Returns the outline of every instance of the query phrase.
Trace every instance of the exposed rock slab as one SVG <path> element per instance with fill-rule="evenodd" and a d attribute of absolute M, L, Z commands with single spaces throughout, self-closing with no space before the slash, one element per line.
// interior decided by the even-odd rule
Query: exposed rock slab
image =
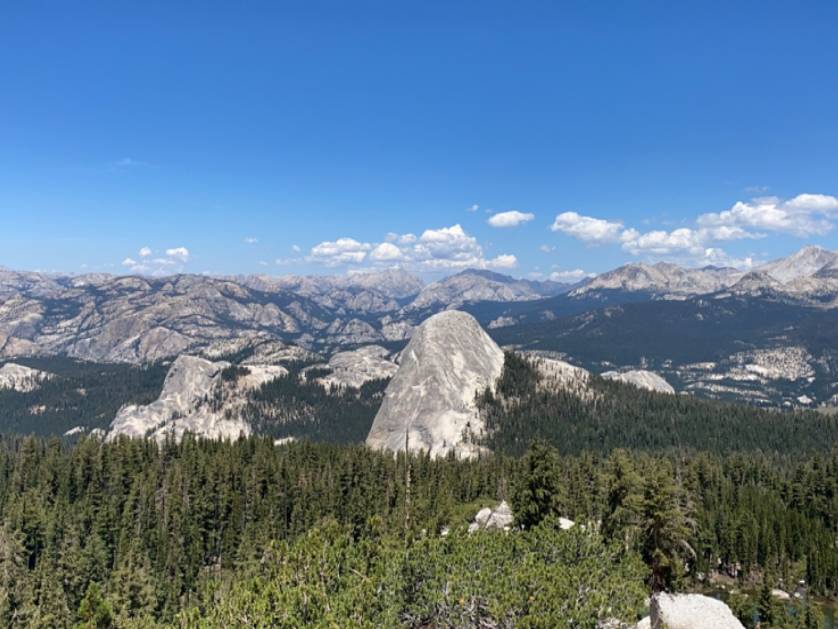
<path fill-rule="evenodd" d="M 744 629 L 743 625 L 734 615 L 728 606 L 723 602 L 714 598 L 696 594 L 677 594 L 659 593 L 652 597 L 649 624 L 641 625 L 655 629 L 729 629 Z"/>
<path fill-rule="evenodd" d="M 132 437 L 148 437 L 161 440 L 169 436 L 179 440 L 186 432 L 213 439 L 233 438 L 250 434 L 250 427 L 240 413 L 246 402 L 248 392 L 269 381 L 288 373 L 284 367 L 276 365 L 249 365 L 234 378 L 225 379 L 221 373 L 232 364 L 225 361 L 212 362 L 201 358 L 184 355 L 175 360 L 166 377 L 160 397 L 154 402 L 145 406 L 129 405 L 122 408 L 113 421 L 107 439 L 112 440 L 121 435 Z"/>
<path fill-rule="evenodd" d="M 645 370 L 631 370 L 623 372 L 611 371 L 602 373 L 600 376 L 606 379 L 615 380 L 630 384 L 642 389 L 663 393 L 674 394 L 675 390 L 663 377 L 653 372 Z"/>
<path fill-rule="evenodd" d="M 401 363 L 386 391 L 383 403 L 376 416 L 367 439 L 369 447 L 397 451 L 405 448 L 405 436 L 409 434 L 409 448 L 414 451 L 428 451 L 433 456 L 443 456 L 452 451 L 461 457 L 473 457 L 480 451 L 470 436 L 482 434 L 484 427 L 475 403 L 476 394 L 488 387 L 493 388 L 502 371 L 504 360 L 503 352 L 470 314 L 453 310 L 434 315 L 422 323 L 401 355 Z"/>
<path fill-rule="evenodd" d="M 365 383 L 372 380 L 392 378 L 398 369 L 398 365 L 390 358 L 390 352 L 386 348 L 376 345 L 369 345 L 357 349 L 334 354 L 326 364 L 316 365 L 309 369 L 326 368 L 332 371 L 329 375 L 318 378 L 317 381 L 326 387 L 348 387 L 359 388 Z"/>
<path fill-rule="evenodd" d="M 51 378 L 52 374 L 42 371 L 14 363 L 6 363 L 0 369 L 0 389 L 9 389 L 21 392 L 30 392 L 39 388 L 43 382 Z"/>
<path fill-rule="evenodd" d="M 496 507 L 492 508 L 487 507 L 480 510 L 475 516 L 474 520 L 469 526 L 468 531 L 472 533 L 479 530 L 508 530 L 514 522 L 514 515 L 508 503 L 504 500 L 499 503 Z"/>

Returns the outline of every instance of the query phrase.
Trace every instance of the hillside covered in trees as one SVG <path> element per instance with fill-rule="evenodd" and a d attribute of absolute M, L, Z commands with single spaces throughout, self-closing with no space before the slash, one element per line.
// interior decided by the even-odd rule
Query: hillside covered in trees
<path fill-rule="evenodd" d="M 535 445 L 521 458 L 494 456 L 472 461 L 383 454 L 357 447 L 302 443 L 279 447 L 260 437 L 229 443 L 185 439 L 180 444 L 121 439 L 108 445 L 90 437 L 71 447 L 33 437 L 4 440 L 0 449 L 0 622 L 5 626 L 213 626 L 592 626 L 605 615 L 636 622 L 649 588 L 693 587 L 713 573 L 737 580 L 742 586 L 806 580 L 812 595 L 834 595 L 838 589 L 838 451 L 796 459 L 758 454 L 640 454 L 622 450 L 566 456 L 546 444 Z M 507 498 L 526 532 L 465 534 L 465 526 L 479 506 L 493 504 Z M 730 601 L 742 618 L 753 618 L 759 602 L 754 595 Z M 563 532 L 555 519 L 560 516 L 576 520 L 578 526 Z M 774 626 L 790 626 L 782 609 L 773 609 Z"/>
<path fill-rule="evenodd" d="M 588 450 L 607 452 L 615 448 L 634 448 L 656 450 L 672 448 L 702 450 L 723 453 L 747 450 L 783 453 L 803 453 L 813 451 L 828 451 L 838 440 L 838 416 L 808 411 L 761 410 L 745 405 L 702 400 L 685 394 L 673 395 L 644 390 L 628 384 L 592 376 L 584 392 L 548 383 L 541 387 L 543 379 L 533 360 L 507 351 L 503 371 L 495 392 L 485 391 L 478 398 L 487 433 L 483 441 L 493 451 L 514 454 L 521 454 L 534 439 L 547 440 L 567 454 Z"/>

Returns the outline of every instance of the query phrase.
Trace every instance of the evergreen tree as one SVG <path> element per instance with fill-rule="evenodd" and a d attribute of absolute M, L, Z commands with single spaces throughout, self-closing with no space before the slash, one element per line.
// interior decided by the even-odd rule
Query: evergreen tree
<path fill-rule="evenodd" d="M 513 508 L 518 524 L 525 528 L 534 527 L 550 515 L 560 515 L 566 502 L 566 494 L 561 482 L 562 478 L 558 453 L 554 447 L 542 442 L 536 442 L 530 448 L 522 460 L 522 470 L 513 489 Z"/>
<path fill-rule="evenodd" d="M 642 509 L 641 536 L 641 549 L 644 559 L 651 569 L 650 586 L 653 592 L 672 590 L 678 578 L 682 575 L 685 562 L 694 557 L 694 553 L 688 542 L 690 532 L 687 519 L 681 508 L 680 489 L 672 478 L 672 470 L 666 465 L 660 465 L 647 470 Z"/>
<path fill-rule="evenodd" d="M 77 626 L 78 629 L 110 629 L 113 625 L 113 613 L 109 604 L 103 596 L 99 586 L 96 582 L 91 582 L 80 604 L 78 611 L 79 622 Z"/>

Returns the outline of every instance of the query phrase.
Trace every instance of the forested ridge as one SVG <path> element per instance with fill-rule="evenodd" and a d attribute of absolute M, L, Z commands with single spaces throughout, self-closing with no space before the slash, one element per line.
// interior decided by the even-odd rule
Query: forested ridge
<path fill-rule="evenodd" d="M 383 397 L 389 379 L 374 379 L 366 382 L 359 387 L 333 386 L 325 387 L 315 379 L 331 372 L 327 369 L 310 369 L 304 373 L 305 363 L 286 364 L 289 373 L 264 384 L 251 395 L 243 414 L 256 433 L 280 437 L 304 438 L 313 441 L 325 441 L 333 443 L 359 443 L 364 441 Z"/>
<path fill-rule="evenodd" d="M 77 426 L 82 426 L 88 430 L 97 428 L 107 429 L 120 407 L 126 404 L 148 404 L 155 400 L 160 392 L 169 365 L 160 363 L 144 366 L 85 362 L 62 357 L 20 359 L 15 362 L 50 373 L 52 377 L 40 383 L 35 391 L 24 392 L 0 388 L 0 431 L 5 433 L 59 435 Z"/>
<path fill-rule="evenodd" d="M 276 447 L 266 438 L 248 438 L 231 443 L 185 439 L 179 444 L 123 439 L 107 445 L 92 437 L 70 448 L 56 439 L 5 438 L 0 449 L 0 507 L 3 523 L 0 539 L 0 622 L 7 626 L 152 626 L 156 623 L 189 626 L 298 626 L 304 624 L 390 626 L 471 626 L 483 621 L 501 626 L 592 626 L 611 600 L 613 616 L 635 621 L 649 588 L 687 587 L 715 570 L 749 583 L 807 580 L 813 593 L 829 595 L 838 591 L 838 452 L 795 459 L 759 454 L 593 453 L 564 456 L 548 444 L 535 444 L 523 458 L 490 456 L 472 462 L 377 453 L 363 447 L 305 443 Z M 463 528 L 479 506 L 493 503 L 508 498 L 526 533 L 465 535 Z M 586 525 L 560 532 L 553 519 L 560 515 Z M 579 601 L 567 594 L 584 583 L 590 594 Z M 739 611 L 746 618 L 759 601 L 747 599 Z M 408 500 L 406 463 L 410 465 Z"/>
<path fill-rule="evenodd" d="M 483 440 L 492 451 L 519 454 L 535 439 L 550 441 L 564 453 L 574 453 L 586 450 L 608 452 L 615 448 L 634 448 L 648 450 L 682 448 L 724 453 L 749 450 L 790 454 L 829 450 L 838 440 L 838 416 L 806 411 L 781 411 L 757 409 L 746 405 L 702 400 L 684 394 L 672 395 L 645 390 L 628 384 L 591 376 L 583 395 L 570 388 L 559 386 L 539 386 L 542 379 L 532 359 L 507 351 L 503 371 L 495 392 L 486 389 L 478 398 L 487 433 Z"/>

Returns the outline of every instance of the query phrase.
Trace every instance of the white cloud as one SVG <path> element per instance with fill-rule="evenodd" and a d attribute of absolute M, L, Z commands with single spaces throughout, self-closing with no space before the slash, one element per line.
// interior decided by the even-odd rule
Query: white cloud
<path fill-rule="evenodd" d="M 503 254 L 487 259 L 477 239 L 466 232 L 459 223 L 452 226 L 425 230 L 420 236 L 410 233 L 402 234 L 388 233 L 381 243 L 363 243 L 351 238 L 340 238 L 334 241 L 325 241 L 313 246 L 307 261 L 332 266 L 369 264 L 376 265 L 398 261 L 401 266 L 427 271 L 473 267 L 478 268 L 511 268 L 517 265 L 517 258 L 510 254 Z"/>
<path fill-rule="evenodd" d="M 549 245 L 543 244 L 539 246 L 539 250 L 545 253 L 549 253 L 555 250 L 555 246 L 553 246 Z"/>
<path fill-rule="evenodd" d="M 259 243 L 258 238 L 254 237 L 246 237 L 243 239 L 243 243 L 251 245 Z"/>
<path fill-rule="evenodd" d="M 623 231 L 622 223 L 605 220 L 581 215 L 571 211 L 557 215 L 551 227 L 552 231 L 560 231 L 581 240 L 588 242 L 603 243 L 618 242 Z"/>
<path fill-rule="evenodd" d="M 484 265 L 482 248 L 474 237 L 467 234 L 458 223 L 450 227 L 425 230 L 415 243 L 408 248 L 411 259 L 431 268 L 452 268 Z"/>
<path fill-rule="evenodd" d="M 502 228 L 511 227 L 515 227 L 523 223 L 530 221 L 534 219 L 534 214 L 521 212 L 516 210 L 502 212 L 492 215 L 488 220 L 488 224 L 494 227 Z"/>
<path fill-rule="evenodd" d="M 803 193 L 785 201 L 777 197 L 760 197 L 747 202 L 737 202 L 728 210 L 716 213 L 709 213 L 699 216 L 698 224 L 704 227 L 737 227 L 780 232 L 802 237 L 826 234 L 833 226 L 832 220 L 838 217 L 838 198 L 830 195 Z"/>
<path fill-rule="evenodd" d="M 301 252 L 301 248 L 299 245 L 295 244 L 293 244 L 291 248 L 293 252 L 297 253 Z"/>
<path fill-rule="evenodd" d="M 725 264 L 747 268 L 753 264 L 753 258 L 733 258 L 714 244 L 721 242 L 762 238 L 766 231 L 802 236 L 823 235 L 832 229 L 834 220 L 838 218 L 838 197 L 819 194 L 801 194 L 785 201 L 777 197 L 764 197 L 736 203 L 727 211 L 703 214 L 696 218 L 696 227 L 680 227 L 673 230 L 654 230 L 643 232 L 624 226 L 622 222 L 580 215 L 575 212 L 565 212 L 557 216 L 551 229 L 565 233 L 585 242 L 621 244 L 622 249 L 634 255 L 663 256 L 677 256 L 704 264 Z"/>
<path fill-rule="evenodd" d="M 335 241 L 325 241 L 313 246 L 310 252 L 310 256 L 314 261 L 323 263 L 328 266 L 337 266 L 352 263 L 358 264 L 363 262 L 372 246 L 368 243 L 362 243 L 350 238 L 340 238 Z"/>
<path fill-rule="evenodd" d="M 152 258 L 152 251 L 149 247 L 145 246 L 139 250 L 139 261 L 129 256 L 122 261 L 121 265 L 126 268 L 132 273 L 146 275 L 165 275 L 184 271 L 190 255 L 188 249 L 184 247 L 178 247 L 167 249 L 164 256 Z"/>
<path fill-rule="evenodd" d="M 466 209 L 466 211 L 471 212 L 477 212 L 480 208 L 479 204 L 475 203 Z"/>
<path fill-rule="evenodd" d="M 186 263 L 190 256 L 190 251 L 185 247 L 182 246 L 166 249 L 166 255 L 177 260 L 182 263 Z"/>
<path fill-rule="evenodd" d="M 516 267 L 518 262 L 516 256 L 511 254 L 502 254 L 486 262 L 488 267 L 493 268 L 511 269 Z"/>
<path fill-rule="evenodd" d="M 593 277 L 595 274 L 587 272 L 578 268 L 571 270 L 561 270 L 552 272 L 549 276 L 549 279 L 556 282 L 567 283 L 576 283 L 586 278 Z"/>
<path fill-rule="evenodd" d="M 399 260 L 403 254 L 397 246 L 389 242 L 384 242 L 377 245 L 370 254 L 370 259 L 377 261 Z"/>
<path fill-rule="evenodd" d="M 659 255 L 670 254 L 674 252 L 697 251 L 702 249 L 702 234 L 689 228 L 680 228 L 672 231 L 654 230 L 642 234 L 634 230 L 625 230 L 621 236 L 623 249 L 636 255 L 643 253 L 649 253 Z"/>

